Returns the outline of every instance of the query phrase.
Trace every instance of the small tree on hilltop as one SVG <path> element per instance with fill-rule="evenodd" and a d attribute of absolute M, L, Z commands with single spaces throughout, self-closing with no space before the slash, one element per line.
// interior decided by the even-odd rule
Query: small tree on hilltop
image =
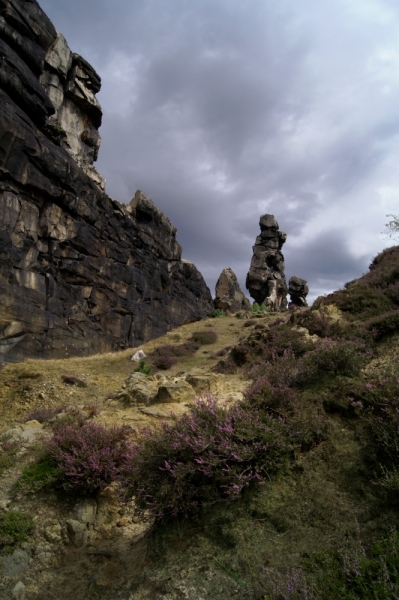
<path fill-rule="evenodd" d="M 390 238 L 391 238 L 395 237 L 399 232 L 399 216 L 391 214 L 388 214 L 387 217 L 391 217 L 391 220 L 387 223 L 385 225 L 385 231 L 382 232 Z"/>

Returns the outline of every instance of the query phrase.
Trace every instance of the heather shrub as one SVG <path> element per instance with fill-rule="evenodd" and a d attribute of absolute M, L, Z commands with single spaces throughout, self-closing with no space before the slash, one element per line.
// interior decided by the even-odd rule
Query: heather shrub
<path fill-rule="evenodd" d="M 176 346 L 170 345 L 164 345 L 156 348 L 149 356 L 151 360 L 152 365 L 156 368 L 162 370 L 167 370 L 173 366 L 177 361 L 174 350 Z"/>
<path fill-rule="evenodd" d="M 77 421 L 73 423 L 61 423 L 56 427 L 53 438 L 47 443 L 46 448 L 50 461 L 58 470 L 57 485 L 66 491 L 79 494 L 93 494 L 103 489 L 112 482 L 119 479 L 121 469 L 129 456 L 130 449 L 128 437 L 131 428 L 114 426 L 109 428 L 91 421 Z"/>
<path fill-rule="evenodd" d="M 254 381 L 263 377 L 267 379 L 272 386 L 304 387 L 320 382 L 327 377 L 332 377 L 338 375 L 352 377 L 357 375 L 371 357 L 371 353 L 367 348 L 366 344 L 361 340 L 333 340 L 326 338 L 319 341 L 316 348 L 297 358 L 295 354 L 291 348 L 285 349 L 282 354 L 272 351 L 266 355 L 266 360 L 261 359 L 247 370 L 247 375 Z"/>
<path fill-rule="evenodd" d="M 65 411 L 66 407 L 65 405 L 61 405 L 56 407 L 47 407 L 37 408 L 30 412 L 24 419 L 24 421 L 35 420 L 39 421 L 41 424 L 52 419 L 59 414 Z"/>
<path fill-rule="evenodd" d="M 374 337 L 377 341 L 382 338 L 393 334 L 399 331 L 399 309 L 389 311 L 367 320 L 363 323 L 367 330 L 374 332 Z"/>
<path fill-rule="evenodd" d="M 363 282 L 362 284 L 358 283 L 352 284 L 347 290 L 343 290 L 334 294 L 336 303 L 339 309 L 356 317 L 362 316 L 363 318 L 375 316 L 382 312 L 386 312 L 392 308 L 392 302 L 386 297 L 381 289 L 369 287 Z"/>
<path fill-rule="evenodd" d="M 214 355 L 216 357 L 220 357 L 224 356 L 228 353 L 231 348 L 232 347 L 228 346 L 217 351 Z"/>
<path fill-rule="evenodd" d="M 62 377 L 63 382 L 68 385 L 74 385 L 82 388 L 87 387 L 87 383 L 80 379 L 74 376 L 64 375 Z"/>
<path fill-rule="evenodd" d="M 297 383 L 298 375 L 298 361 L 291 349 L 287 349 L 280 355 L 275 352 L 272 353 L 268 360 L 259 360 L 254 364 L 250 364 L 246 371 L 246 376 L 254 381 L 264 379 L 268 381 L 272 387 L 278 386 L 289 387 L 293 386 Z"/>
<path fill-rule="evenodd" d="M 280 416 L 286 416 L 293 411 L 294 407 L 299 401 L 298 392 L 286 385 L 277 383 L 276 385 L 272 385 L 266 377 L 256 377 L 245 392 L 244 397 L 248 406 L 255 406 L 266 411 L 272 411 Z"/>
<path fill-rule="evenodd" d="M 243 327 L 250 327 L 256 324 L 257 322 L 257 321 L 253 319 L 249 319 L 248 321 L 247 319 L 243 325 Z"/>
<path fill-rule="evenodd" d="M 368 438 L 367 452 L 369 457 L 380 470 L 385 480 L 389 480 L 392 476 L 396 481 L 396 473 L 399 462 L 399 378 L 397 372 L 385 370 L 366 384 L 362 400 L 352 399 L 352 403 L 362 420 L 367 424 Z"/>
<path fill-rule="evenodd" d="M 195 353 L 201 345 L 190 339 L 189 341 L 176 345 L 169 344 L 157 347 L 149 356 L 154 367 L 163 370 L 167 370 L 177 363 L 177 357 L 184 356 L 189 356 Z"/>
<path fill-rule="evenodd" d="M 194 341 L 188 341 L 183 343 L 175 346 L 173 350 L 175 356 L 188 356 L 192 355 L 199 349 L 200 345 L 200 344 Z"/>
<path fill-rule="evenodd" d="M 256 352 L 265 360 L 269 360 L 275 355 L 282 356 L 287 349 L 291 351 L 298 357 L 313 349 L 314 345 L 313 341 L 306 337 L 304 332 L 293 329 L 280 324 L 264 332 L 256 348 Z"/>
<path fill-rule="evenodd" d="M 249 361 L 252 350 L 251 346 L 245 343 L 241 343 L 231 348 L 230 355 L 231 358 L 237 366 L 241 367 Z"/>
<path fill-rule="evenodd" d="M 395 305 L 399 305 L 399 281 L 396 281 L 388 286 L 386 290 L 385 289 L 385 294 Z"/>
<path fill-rule="evenodd" d="M 225 359 L 226 360 L 221 360 L 214 366 L 212 370 L 217 373 L 224 374 L 235 374 L 237 371 L 237 366 L 231 356 L 230 356 Z"/>
<path fill-rule="evenodd" d="M 13 510 L 9 510 L 8 512 L 0 515 L 0 554 L 7 554 L 13 551 L 16 545 L 24 542 L 29 535 L 34 531 L 35 525 L 34 520 L 19 511 Z"/>
<path fill-rule="evenodd" d="M 371 359 L 372 355 L 363 340 L 351 340 L 341 339 L 333 340 L 329 338 L 325 338 L 319 342 L 314 350 L 308 353 L 302 358 L 300 366 L 304 377 L 309 381 L 317 380 L 326 375 L 338 375 L 352 377 L 358 375 L 360 371 L 366 364 Z"/>
<path fill-rule="evenodd" d="M 189 515 L 198 511 L 201 507 L 211 505 L 222 500 L 230 500 L 238 498 L 243 489 L 254 483 L 260 483 L 280 468 L 291 446 L 284 434 L 285 425 L 284 420 L 271 415 L 263 415 L 255 408 L 246 408 L 236 405 L 228 411 L 218 405 L 214 398 L 209 397 L 197 400 L 192 410 L 170 424 L 164 423 L 161 429 L 156 431 L 148 429 L 144 432 L 143 438 L 133 446 L 131 459 L 126 469 L 123 482 L 128 496 L 134 495 L 139 506 L 148 510 L 158 519 L 166 516 Z"/>
<path fill-rule="evenodd" d="M 207 330 L 209 331 L 198 331 L 194 333 L 193 334 L 190 339 L 192 341 L 201 345 L 209 345 L 215 343 L 218 337 L 216 332 L 211 330 Z"/>

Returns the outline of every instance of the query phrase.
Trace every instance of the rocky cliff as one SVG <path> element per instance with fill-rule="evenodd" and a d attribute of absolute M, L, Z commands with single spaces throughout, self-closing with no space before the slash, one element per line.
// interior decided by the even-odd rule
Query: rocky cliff
<path fill-rule="evenodd" d="M 35 0 L 0 0 L 0 352 L 0 361 L 13 362 L 29 357 L 61 357 L 111 351 L 139 344 L 184 323 L 204 317 L 213 309 L 211 295 L 201 275 L 192 263 L 181 259 L 181 248 L 176 240 L 176 230 L 169 221 L 144 194 L 139 191 L 129 205 L 120 204 L 104 193 L 104 181 L 93 166 L 100 144 L 101 108 L 95 96 L 101 85 L 100 77 L 82 57 L 71 52 L 64 38 L 54 27 Z"/>

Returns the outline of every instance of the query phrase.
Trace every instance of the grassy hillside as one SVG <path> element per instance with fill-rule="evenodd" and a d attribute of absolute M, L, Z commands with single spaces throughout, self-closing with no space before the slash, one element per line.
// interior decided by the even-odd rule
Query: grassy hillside
<path fill-rule="evenodd" d="M 74 571 L 80 587 L 66 589 L 63 597 L 124 598 L 131 600 L 187 598 L 191 600 L 227 598 L 270 600 L 329 599 L 358 599 L 394 600 L 399 597 L 398 493 L 399 489 L 399 247 L 388 249 L 375 258 L 368 273 L 339 291 L 317 300 L 311 309 L 244 319 L 225 317 L 187 325 L 144 347 L 149 356 L 144 367 L 155 366 L 160 355 L 172 357 L 170 368 L 148 376 L 150 381 L 179 383 L 184 373 L 201 381 L 216 377 L 228 390 L 245 390 L 241 402 L 219 402 L 216 394 L 209 390 L 200 402 L 177 405 L 176 417 L 160 417 L 167 407 L 157 404 L 157 411 L 143 411 L 139 405 L 109 409 L 115 392 L 132 373 L 131 351 L 79 360 L 33 361 L 8 367 L 0 374 L 1 410 L 7 428 L 36 409 L 48 409 L 60 404 L 80 405 L 79 411 L 64 411 L 65 417 L 47 422 L 44 427 L 53 440 L 44 452 L 39 447 L 20 457 L 10 450 L 3 477 L 10 473 L 19 459 L 25 482 L 14 501 L 23 509 L 43 506 L 47 497 L 67 511 L 66 501 L 74 503 L 78 495 L 100 497 L 112 478 L 118 479 L 128 502 L 135 496 L 134 522 L 151 518 L 154 522 L 140 551 L 140 567 L 133 546 L 108 563 L 108 583 L 94 589 L 74 562 Z M 135 426 L 133 433 L 121 428 L 112 470 L 98 469 L 91 488 L 78 480 L 76 459 L 68 472 L 61 460 L 60 448 L 68 454 L 74 432 L 99 439 L 97 427 L 126 424 L 126 416 Z M 47 481 L 39 473 L 33 486 L 22 467 L 40 462 L 53 470 Z M 87 547 L 79 550 L 89 561 Z M 122 515 L 125 500 L 119 499 Z M 151 425 L 144 433 L 139 426 Z"/>

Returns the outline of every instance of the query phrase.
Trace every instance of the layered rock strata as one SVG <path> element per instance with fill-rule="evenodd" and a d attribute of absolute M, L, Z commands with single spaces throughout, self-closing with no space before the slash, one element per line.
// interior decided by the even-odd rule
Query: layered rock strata
<path fill-rule="evenodd" d="M 271 311 L 278 311 L 287 309 L 287 288 L 284 270 L 285 268 L 284 259 L 281 249 L 286 240 L 286 234 L 280 231 L 277 221 L 273 215 L 266 214 L 261 216 L 259 224 L 261 231 L 253 247 L 253 255 L 250 267 L 246 280 L 246 286 L 252 298 L 259 304 L 264 304 L 269 307 Z"/>
<path fill-rule="evenodd" d="M 251 310 L 251 304 L 242 291 L 239 285 L 236 275 L 231 268 L 227 267 L 222 272 L 216 284 L 214 304 L 215 309 L 220 309 L 230 313 L 235 313 L 241 310 Z"/>
<path fill-rule="evenodd" d="M 291 300 L 289 306 L 290 308 L 301 307 L 307 307 L 308 305 L 306 298 L 309 292 L 309 288 L 307 285 L 307 281 L 296 276 L 292 276 L 289 281 L 289 287 L 288 292 L 290 296 Z"/>
<path fill-rule="evenodd" d="M 192 263 L 181 259 L 181 248 L 176 239 L 176 229 L 148 197 L 139 191 L 128 207 L 104 194 L 104 181 L 93 167 L 100 143 L 101 108 L 95 96 L 101 85 L 100 78 L 84 59 L 70 51 L 64 38 L 56 30 L 35 0 L 0 0 L 0 192 L 0 360 L 11 362 L 30 357 L 53 358 L 109 351 L 137 345 L 182 324 L 205 317 L 212 309 L 211 295 L 201 275 Z"/>

